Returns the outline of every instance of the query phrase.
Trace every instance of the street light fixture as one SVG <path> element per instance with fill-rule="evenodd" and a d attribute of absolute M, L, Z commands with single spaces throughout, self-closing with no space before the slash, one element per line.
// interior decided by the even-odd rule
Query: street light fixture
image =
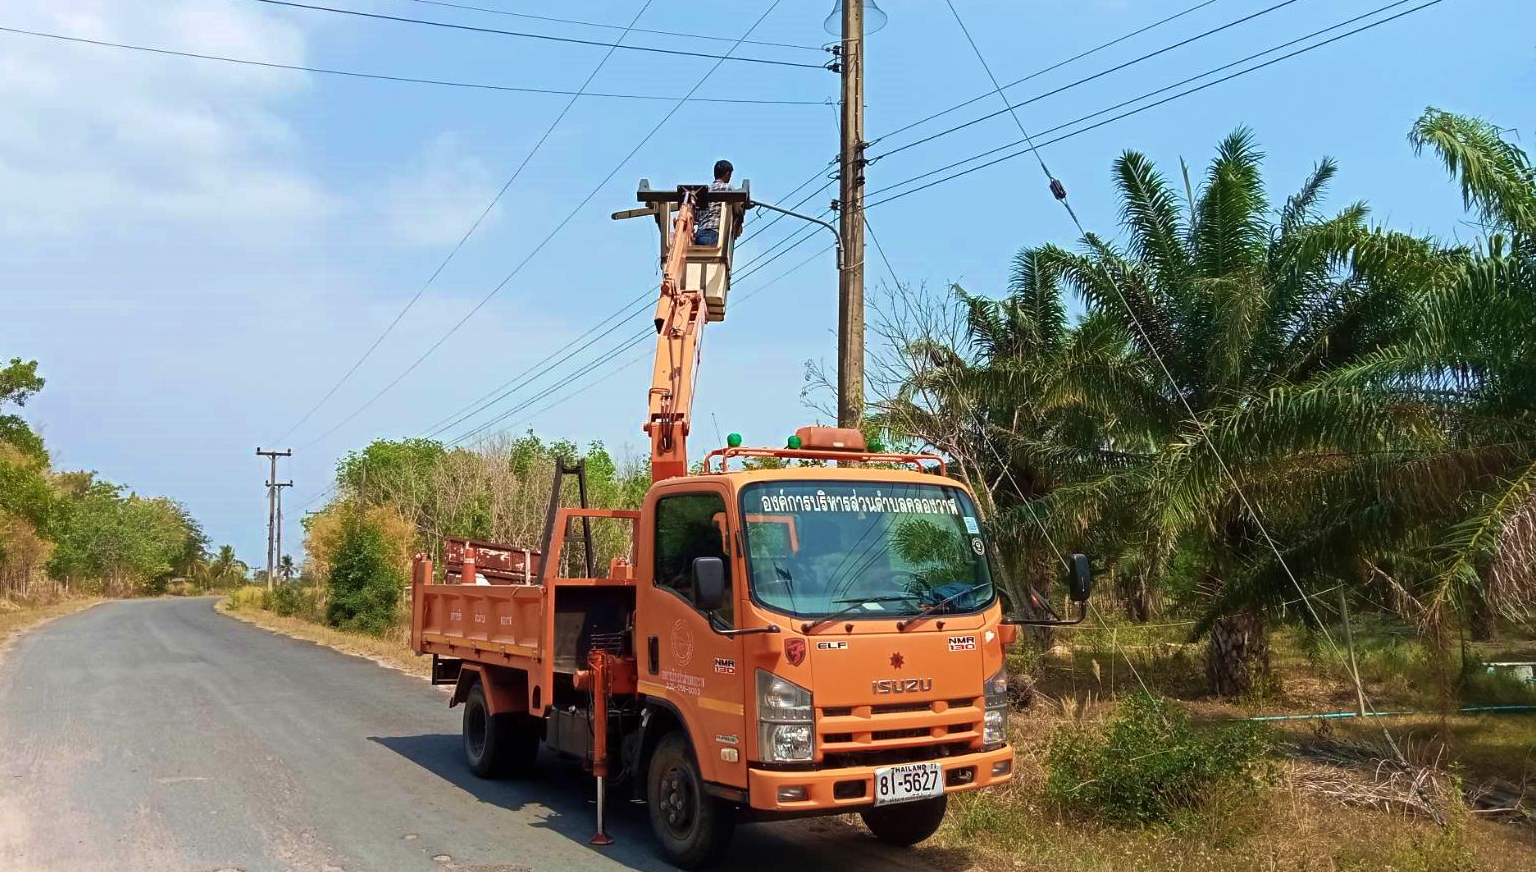
<path fill-rule="evenodd" d="M 887 13 L 881 10 L 875 0 L 863 0 L 864 11 L 863 16 L 865 34 L 871 34 L 878 31 L 884 27 L 888 19 Z M 824 21 L 824 29 L 833 36 L 842 36 L 843 0 L 834 0 L 834 8 Z"/>

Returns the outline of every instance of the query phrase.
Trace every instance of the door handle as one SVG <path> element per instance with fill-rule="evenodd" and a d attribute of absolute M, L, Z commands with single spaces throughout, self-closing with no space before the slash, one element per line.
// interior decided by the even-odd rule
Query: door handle
<path fill-rule="evenodd" d="M 654 675 L 658 674 L 659 670 L 659 636 L 649 636 L 647 639 L 647 654 L 649 674 Z"/>

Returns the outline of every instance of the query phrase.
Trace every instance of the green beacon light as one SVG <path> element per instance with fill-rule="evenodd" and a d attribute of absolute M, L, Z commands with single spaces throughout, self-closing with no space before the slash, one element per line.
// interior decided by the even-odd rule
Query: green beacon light
<path fill-rule="evenodd" d="M 743 441 L 742 437 L 740 433 L 733 432 L 728 434 L 727 439 L 727 445 L 731 448 L 737 448 L 741 446 Z"/>
<path fill-rule="evenodd" d="M 877 438 L 870 438 L 867 443 L 867 451 L 874 453 L 882 453 L 885 451 L 885 447 L 881 441 Z"/>
<path fill-rule="evenodd" d="M 797 435 L 791 435 L 788 439 L 786 444 L 788 449 L 800 449 L 802 446 L 802 439 Z"/>

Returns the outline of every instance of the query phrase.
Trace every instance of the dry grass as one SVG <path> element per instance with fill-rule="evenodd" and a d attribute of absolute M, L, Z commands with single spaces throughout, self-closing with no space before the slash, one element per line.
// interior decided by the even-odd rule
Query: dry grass
<path fill-rule="evenodd" d="M 1311 762 L 1285 764 L 1279 783 L 1262 800 L 1219 803 L 1194 825 L 1177 828 L 1118 828 L 1066 814 L 1045 800 L 1044 738 L 1068 720 L 1101 718 L 1112 706 L 1093 699 L 1082 706 L 1046 706 L 1014 717 L 1011 733 L 1017 752 L 1016 779 L 1005 789 L 956 797 L 943 830 L 922 852 L 942 867 L 1051 872 L 1115 872 L 1132 869 L 1154 872 L 1208 872 L 1376 870 L 1414 872 L 1522 872 L 1536 867 L 1536 829 L 1491 821 L 1462 811 L 1451 797 L 1444 829 L 1414 811 L 1385 811 L 1360 807 L 1314 790 L 1319 784 L 1336 790 L 1343 783 L 1365 790 L 1370 779 L 1356 768 Z"/>
<path fill-rule="evenodd" d="M 430 677 L 431 657 L 416 655 L 409 647 L 408 628 L 402 627 L 386 637 L 377 637 L 338 630 L 296 617 L 285 617 L 261 609 L 235 606 L 235 600 L 227 599 L 217 605 L 218 610 L 230 616 L 278 633 L 313 642 L 346 653 L 366 658 L 385 666 L 420 677 Z"/>

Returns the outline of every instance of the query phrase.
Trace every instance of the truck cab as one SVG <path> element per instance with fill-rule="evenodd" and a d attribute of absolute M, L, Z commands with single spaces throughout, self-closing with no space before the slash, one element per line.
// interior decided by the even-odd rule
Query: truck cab
<path fill-rule="evenodd" d="M 690 737 L 704 783 L 762 818 L 867 811 L 872 819 L 900 818 L 890 835 L 919 842 L 937 826 L 946 793 L 999 783 L 1011 777 L 1012 754 L 1005 742 L 1006 686 L 1002 613 L 974 503 L 965 486 L 955 480 L 911 471 L 796 467 L 689 477 L 660 483 L 647 496 L 637 570 L 643 579 L 635 619 L 640 691 L 668 710 Z M 933 826 L 916 826 L 914 803 L 931 811 Z"/>

